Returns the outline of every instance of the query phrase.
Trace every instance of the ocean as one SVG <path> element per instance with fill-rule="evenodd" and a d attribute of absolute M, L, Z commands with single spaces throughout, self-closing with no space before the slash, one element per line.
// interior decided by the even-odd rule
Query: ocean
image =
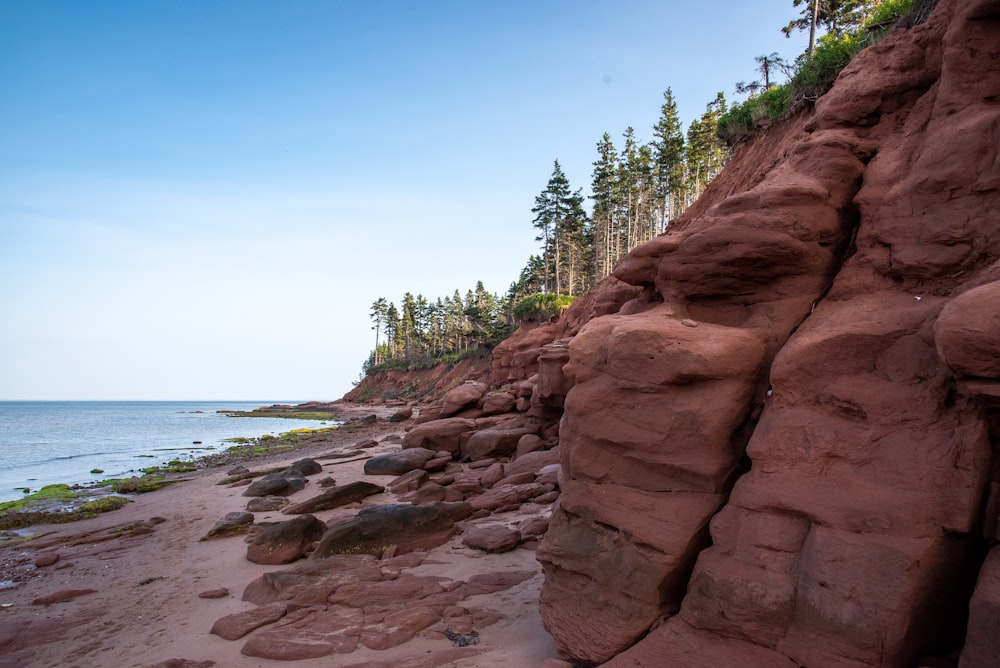
<path fill-rule="evenodd" d="M 22 498 L 25 488 L 35 491 L 49 483 L 90 484 L 104 479 L 134 476 L 140 469 L 162 464 L 174 459 L 188 459 L 217 452 L 229 446 L 223 440 L 236 437 L 257 437 L 267 433 L 276 434 L 303 427 L 316 427 L 323 423 L 313 420 L 231 417 L 219 414 L 217 410 L 249 410 L 264 405 L 295 402 L 109 402 L 17 401 L 0 403 L 0 501 Z M 104 473 L 90 473 L 97 468 Z"/>

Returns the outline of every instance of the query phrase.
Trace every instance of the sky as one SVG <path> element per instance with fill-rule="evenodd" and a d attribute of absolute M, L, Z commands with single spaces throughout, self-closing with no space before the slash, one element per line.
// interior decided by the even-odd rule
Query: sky
<path fill-rule="evenodd" d="M 779 29 L 798 14 L 791 0 L 672 2 L 668 0 L 439 0 L 237 0 L 51 1 L 0 0 L 0 400 L 335 400 L 351 388 L 375 342 L 369 307 L 380 296 L 398 304 L 405 291 L 435 299 L 483 285 L 503 294 L 538 247 L 530 210 L 558 160 L 573 187 L 588 191 L 598 139 L 607 131 L 617 143 L 630 125 L 640 141 L 650 141 L 667 86 L 673 91 L 685 129 L 721 91 L 731 100 L 736 81 L 755 79 L 753 57 L 776 51 L 790 60 L 805 49 L 805 35 L 786 39 Z"/>

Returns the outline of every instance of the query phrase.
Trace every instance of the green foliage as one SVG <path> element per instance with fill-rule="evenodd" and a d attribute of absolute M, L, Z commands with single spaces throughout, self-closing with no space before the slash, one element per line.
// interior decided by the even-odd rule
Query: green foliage
<path fill-rule="evenodd" d="M 811 57 L 804 59 L 791 81 L 792 92 L 795 97 L 813 101 L 827 91 L 832 85 L 841 71 L 861 49 L 861 45 L 854 33 L 837 36 L 831 34 L 820 39 L 815 52 Z"/>
<path fill-rule="evenodd" d="M 4 512 L 19 509 L 31 504 L 41 501 L 69 501 L 78 497 L 78 495 L 70 489 L 69 485 L 63 484 L 55 484 L 42 487 L 39 491 L 28 495 L 20 499 L 0 503 L 0 512 Z"/>
<path fill-rule="evenodd" d="M 756 128 L 769 121 L 783 119 L 787 114 L 792 102 L 792 93 L 790 84 L 774 85 L 764 92 L 741 103 L 733 105 L 728 111 L 719 118 L 717 129 L 718 138 L 731 145 L 753 134 Z"/>
<path fill-rule="evenodd" d="M 118 509 L 131 502 L 128 498 L 121 496 L 108 496 L 86 502 L 79 507 L 76 512 L 90 516 Z"/>
<path fill-rule="evenodd" d="M 528 321 L 547 321 L 558 316 L 574 302 L 574 296 L 551 293 L 539 293 L 523 299 L 516 304 L 513 311 L 514 317 L 521 322 Z"/>
<path fill-rule="evenodd" d="M 797 101 L 813 102 L 831 87 L 840 73 L 862 49 L 878 41 L 896 27 L 914 25 L 925 19 L 936 0 L 884 0 L 876 5 L 871 2 L 848 2 L 834 3 L 825 15 L 821 11 L 821 23 L 830 31 L 819 39 L 813 54 L 801 56 L 789 83 L 769 88 L 763 93 L 734 106 L 719 119 L 717 131 L 719 138 L 731 145 L 752 135 L 766 119 L 777 120 L 785 117 Z M 809 26 L 800 19 L 787 25 L 784 32 Z M 796 0 L 795 5 L 803 4 L 801 0 Z"/>

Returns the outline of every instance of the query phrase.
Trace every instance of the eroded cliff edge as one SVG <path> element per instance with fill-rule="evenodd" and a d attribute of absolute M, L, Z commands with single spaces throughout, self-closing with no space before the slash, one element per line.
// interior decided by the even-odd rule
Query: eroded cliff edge
<path fill-rule="evenodd" d="M 494 382 L 517 380 L 517 369 L 542 368 L 537 381 L 566 404 L 559 429 L 563 492 L 539 554 L 547 575 L 541 598 L 542 616 L 563 655 L 588 665 L 902 666 L 961 645 L 973 581 L 980 569 L 962 665 L 995 665 L 998 594 L 992 573 L 1000 570 L 1000 550 L 985 551 L 996 542 L 995 452 L 1000 442 L 1000 1 L 941 0 L 930 19 L 862 52 L 812 110 L 743 145 L 706 194 L 667 234 L 635 249 L 567 319 L 500 347 L 494 360 Z"/>

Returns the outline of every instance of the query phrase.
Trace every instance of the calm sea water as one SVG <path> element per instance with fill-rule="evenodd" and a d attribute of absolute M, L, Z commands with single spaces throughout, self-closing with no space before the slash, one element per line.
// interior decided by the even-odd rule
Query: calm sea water
<path fill-rule="evenodd" d="M 317 427 L 318 421 L 274 418 L 237 418 L 216 414 L 217 410 L 249 410 L 259 406 L 282 402 L 0 402 L 0 501 L 21 498 L 25 487 L 35 491 L 45 485 L 57 483 L 85 484 L 134 474 L 137 470 L 176 459 L 187 459 L 226 449 L 225 439 L 236 437 L 255 437 L 268 433 L 275 434 L 302 427 Z M 104 470 L 101 474 L 89 473 L 94 469 Z"/>

